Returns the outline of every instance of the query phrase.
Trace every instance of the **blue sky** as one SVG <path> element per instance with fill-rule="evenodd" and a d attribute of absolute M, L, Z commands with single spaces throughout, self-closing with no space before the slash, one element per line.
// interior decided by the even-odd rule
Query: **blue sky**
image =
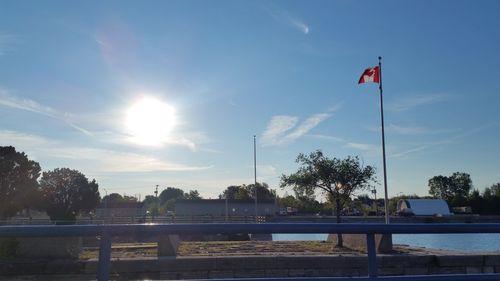
<path fill-rule="evenodd" d="M 215 198 L 226 186 L 253 183 L 253 135 L 257 136 L 257 179 L 284 193 L 279 187 L 279 176 L 297 170 L 296 155 L 320 149 L 330 157 L 359 156 L 366 165 L 375 165 L 379 174 L 378 194 L 383 195 L 379 100 L 377 84 L 358 85 L 357 80 L 365 68 L 377 65 L 377 56 L 382 56 L 389 195 L 410 194 L 427 195 L 427 180 L 436 174 L 449 175 L 456 171 L 471 173 L 474 187 L 480 189 L 500 181 L 499 149 L 500 59 L 500 2 L 496 1 L 443 1 L 78 1 L 1 1 L 0 9 L 0 145 L 12 145 L 40 163 L 44 171 L 60 167 L 77 169 L 98 181 L 101 191 L 144 196 L 152 193 L 156 184 L 162 188 L 173 186 L 186 190 L 197 189 L 205 197 Z M 157 115 L 149 106 L 138 113 L 165 122 L 155 122 L 130 113 L 132 108 L 145 100 L 159 102 L 171 115 Z M 146 129 L 146 136 L 158 138 L 149 144 L 138 140 Z"/>

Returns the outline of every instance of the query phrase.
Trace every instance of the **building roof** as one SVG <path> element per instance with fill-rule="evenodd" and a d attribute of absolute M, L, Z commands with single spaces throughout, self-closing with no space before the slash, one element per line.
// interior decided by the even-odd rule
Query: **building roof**
<path fill-rule="evenodd" d="M 407 207 L 411 209 L 415 215 L 453 215 L 450 212 L 449 207 L 446 201 L 442 199 L 403 199 L 406 203 Z"/>

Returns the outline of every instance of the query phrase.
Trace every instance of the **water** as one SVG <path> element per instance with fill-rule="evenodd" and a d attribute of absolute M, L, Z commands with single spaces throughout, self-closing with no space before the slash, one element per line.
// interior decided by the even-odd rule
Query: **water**
<path fill-rule="evenodd" d="M 500 252 L 500 234 L 395 234 L 393 237 L 393 243 L 421 247 L 446 250 L 472 252 Z M 273 234 L 273 240 L 278 241 L 312 240 L 326 240 L 328 234 Z"/>

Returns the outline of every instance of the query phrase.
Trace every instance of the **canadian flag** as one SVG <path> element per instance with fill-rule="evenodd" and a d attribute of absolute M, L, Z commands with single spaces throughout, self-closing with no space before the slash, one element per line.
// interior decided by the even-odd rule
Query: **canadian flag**
<path fill-rule="evenodd" d="M 365 69 L 358 82 L 358 84 L 365 83 L 369 82 L 380 83 L 380 77 L 379 66 L 374 66 L 376 67 Z"/>

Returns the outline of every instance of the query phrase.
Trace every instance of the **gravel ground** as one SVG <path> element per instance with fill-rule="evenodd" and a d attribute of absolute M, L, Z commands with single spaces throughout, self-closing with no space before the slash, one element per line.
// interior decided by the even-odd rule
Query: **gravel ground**
<path fill-rule="evenodd" d="M 353 255 L 357 254 L 362 255 L 366 255 L 346 248 L 334 248 L 332 242 L 322 241 L 216 241 L 212 242 L 182 242 L 179 248 L 178 256 L 232 256 L 236 255 L 240 256 L 275 255 L 341 255 L 346 254 Z M 121 243 L 119 244 L 113 244 L 112 253 L 112 258 L 150 257 L 157 257 L 157 247 L 156 243 L 141 243 L 129 244 Z M 85 248 L 80 255 L 80 259 L 98 258 L 98 248 Z"/>

